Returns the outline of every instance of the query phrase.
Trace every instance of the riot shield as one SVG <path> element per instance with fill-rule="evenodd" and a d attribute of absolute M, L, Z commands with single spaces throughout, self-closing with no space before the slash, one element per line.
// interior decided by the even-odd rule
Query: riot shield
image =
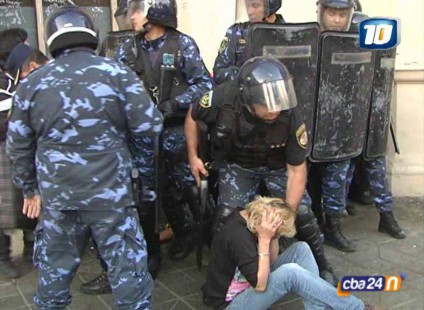
<path fill-rule="evenodd" d="M 134 32 L 131 30 L 120 30 L 122 31 L 117 31 L 109 32 L 103 43 L 99 52 L 99 55 L 109 58 L 114 58 L 117 49 L 121 44 L 134 36 Z"/>
<path fill-rule="evenodd" d="M 290 73 L 293 77 L 293 82 L 296 93 L 298 104 L 300 110 L 308 129 L 309 137 L 312 133 L 312 123 L 315 107 L 316 86 L 318 55 L 319 33 L 319 27 L 318 23 L 313 22 L 311 23 L 281 24 L 257 23 L 253 24 L 248 28 L 247 46 L 248 57 L 261 56 L 273 56 L 279 59 L 287 68 Z"/>
<path fill-rule="evenodd" d="M 374 72 L 375 51 L 360 49 L 358 45 L 358 35 L 345 32 L 324 32 L 321 37 L 319 68 L 318 92 L 315 115 L 311 160 L 317 162 L 339 161 L 352 158 L 361 154 L 364 145 L 367 125 Z"/>
<path fill-rule="evenodd" d="M 396 53 L 396 49 L 391 49 L 389 50 L 380 50 L 376 51 L 376 56 L 374 78 L 371 101 L 369 121 L 364 153 L 364 159 L 369 160 L 386 154 L 387 143 L 390 124 L 390 114 L 392 90 L 394 78 L 394 69 Z"/>

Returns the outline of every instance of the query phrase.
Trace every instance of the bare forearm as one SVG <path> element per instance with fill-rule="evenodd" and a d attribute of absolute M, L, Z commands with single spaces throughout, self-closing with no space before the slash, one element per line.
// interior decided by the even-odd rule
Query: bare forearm
<path fill-rule="evenodd" d="M 185 121 L 185 132 L 187 148 L 188 157 L 189 159 L 193 157 L 198 157 L 198 133 L 197 124 L 191 115 L 192 109 L 193 108 L 190 108 L 187 113 Z"/>
<path fill-rule="evenodd" d="M 271 256 L 270 251 L 270 247 L 271 239 L 264 239 L 260 238 L 258 241 L 258 261 L 257 284 L 255 288 L 256 291 L 261 292 L 266 291 L 267 283 L 270 271 L 270 262 Z"/>
<path fill-rule="evenodd" d="M 286 198 L 286 204 L 294 210 L 298 210 L 297 209 L 300 203 L 305 190 L 307 178 L 307 174 L 306 163 L 304 163 L 298 166 L 294 166 L 288 165 L 288 176 Z"/>

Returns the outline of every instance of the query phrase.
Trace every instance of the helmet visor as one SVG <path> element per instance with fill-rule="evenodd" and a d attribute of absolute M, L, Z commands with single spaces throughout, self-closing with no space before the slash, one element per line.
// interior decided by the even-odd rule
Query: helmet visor
<path fill-rule="evenodd" d="M 146 17 L 149 9 L 152 5 L 153 1 L 145 0 L 131 0 L 128 5 L 128 10 L 129 16 L 133 15 L 135 13 L 140 13 L 144 15 Z"/>
<path fill-rule="evenodd" d="M 265 106 L 270 113 L 279 112 L 285 110 L 291 109 L 297 105 L 297 101 L 292 79 L 286 80 L 281 80 L 263 83 L 258 85 L 251 86 L 243 92 L 244 96 L 244 100 L 247 105 L 251 107 L 258 105 Z"/>

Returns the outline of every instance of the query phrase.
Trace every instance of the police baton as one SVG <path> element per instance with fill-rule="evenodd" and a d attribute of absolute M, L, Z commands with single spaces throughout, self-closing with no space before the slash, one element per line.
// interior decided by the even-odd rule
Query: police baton
<path fill-rule="evenodd" d="M 399 145 L 398 145 L 396 137 L 395 132 L 393 125 L 393 121 L 394 120 L 390 119 L 390 131 L 394 147 L 395 151 L 396 154 L 400 154 L 400 152 Z"/>
<path fill-rule="evenodd" d="M 200 272 L 202 268 L 203 247 L 204 241 L 203 227 L 204 225 L 204 219 L 206 207 L 208 196 L 208 181 L 207 176 L 201 175 L 201 179 L 199 189 L 200 202 L 198 216 L 196 220 L 197 234 L 196 239 L 196 264 Z M 208 162 L 208 156 L 209 154 L 208 150 L 209 140 L 208 133 L 208 129 L 206 124 L 202 122 L 197 122 L 198 126 L 198 135 L 199 139 L 198 150 L 199 157 L 203 162 L 207 170 L 211 166 Z"/>

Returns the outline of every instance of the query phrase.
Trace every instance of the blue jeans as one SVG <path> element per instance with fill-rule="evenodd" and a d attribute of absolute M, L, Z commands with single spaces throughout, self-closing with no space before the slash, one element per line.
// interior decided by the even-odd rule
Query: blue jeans
<path fill-rule="evenodd" d="M 263 292 L 256 292 L 254 288 L 250 287 L 235 297 L 226 309 L 250 309 L 254 310 L 267 309 L 280 300 L 285 295 L 290 292 L 296 293 L 302 297 L 305 309 L 323 309 L 327 308 L 355 310 L 357 309 L 364 310 L 364 303 L 359 299 L 351 294 L 349 297 L 341 297 L 337 296 L 337 290 L 324 280 L 319 277 L 319 271 L 309 246 L 304 242 L 296 242 L 279 255 L 276 261 L 272 264 L 266 290 Z"/>

